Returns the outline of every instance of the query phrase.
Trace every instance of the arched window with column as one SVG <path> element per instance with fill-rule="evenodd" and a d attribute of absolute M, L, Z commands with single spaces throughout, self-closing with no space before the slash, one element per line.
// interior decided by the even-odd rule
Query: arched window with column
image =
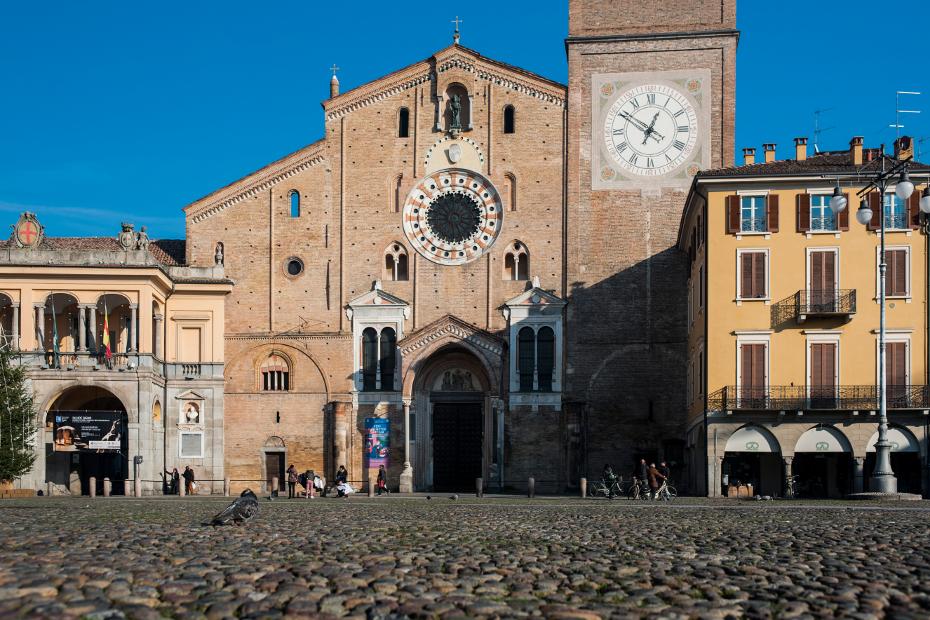
<path fill-rule="evenodd" d="M 290 386 L 289 367 L 287 361 L 281 356 L 274 352 L 265 359 L 260 368 L 261 386 L 261 391 L 288 391 Z"/>
<path fill-rule="evenodd" d="M 503 279 L 510 281 L 524 281 L 530 279 L 530 258 L 528 249 L 522 242 L 515 240 L 509 245 L 505 251 Z"/>
<path fill-rule="evenodd" d="M 518 367 L 520 392 L 527 392 L 533 391 L 534 387 L 534 375 L 536 355 L 535 344 L 536 337 L 534 331 L 531 327 L 523 327 L 518 334 Z"/>
<path fill-rule="evenodd" d="M 394 391 L 394 380 L 396 365 L 396 334 L 393 328 L 387 327 L 382 330 L 380 336 L 380 358 L 379 362 L 380 370 L 380 387 L 381 391 Z"/>
<path fill-rule="evenodd" d="M 364 329 L 362 336 L 362 387 L 363 391 L 373 391 L 377 390 L 378 368 L 378 335 L 376 329 L 369 327 Z"/>
<path fill-rule="evenodd" d="M 404 246 L 398 242 L 392 242 L 385 251 L 384 264 L 384 280 L 391 281 L 408 281 L 408 257 L 407 252 Z"/>
<path fill-rule="evenodd" d="M 548 392 L 552 391 L 555 356 L 555 341 L 554 332 L 551 327 L 545 326 L 538 330 L 536 335 L 538 388 L 539 391 Z"/>

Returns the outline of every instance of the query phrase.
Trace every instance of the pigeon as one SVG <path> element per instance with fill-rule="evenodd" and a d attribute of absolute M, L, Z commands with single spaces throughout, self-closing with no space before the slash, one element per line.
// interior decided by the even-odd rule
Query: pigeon
<path fill-rule="evenodd" d="M 247 489 L 225 509 L 214 517 L 209 524 L 215 526 L 226 525 L 231 523 L 238 525 L 251 519 L 258 513 L 259 509 L 258 501 L 256 495 L 249 489 Z"/>
<path fill-rule="evenodd" d="M 427 495 L 426 498 L 427 500 L 431 500 L 432 499 L 431 496 Z"/>
<path fill-rule="evenodd" d="M 450 496 L 449 499 L 454 501 L 458 499 L 458 495 L 456 494 L 454 494 Z"/>

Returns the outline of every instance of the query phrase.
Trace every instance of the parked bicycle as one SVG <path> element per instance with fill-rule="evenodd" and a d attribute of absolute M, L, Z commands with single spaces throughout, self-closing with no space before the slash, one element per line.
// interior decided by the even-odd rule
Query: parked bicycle
<path fill-rule="evenodd" d="M 786 477 L 785 499 L 796 499 L 797 495 L 797 491 L 796 491 L 798 479 L 798 475 L 794 475 Z"/>
<path fill-rule="evenodd" d="M 617 480 L 611 481 L 607 481 L 601 480 L 593 482 L 590 495 L 593 497 L 605 497 L 609 499 L 622 496 L 622 478 L 618 478 Z"/>
<path fill-rule="evenodd" d="M 664 480 L 660 488 L 656 491 L 654 499 L 658 500 L 669 501 L 677 498 L 677 491 L 675 487 L 670 484 L 668 480 Z"/>
<path fill-rule="evenodd" d="M 647 500 L 651 499 L 651 491 L 648 485 L 638 478 L 634 477 L 627 494 L 630 499 L 637 500 Z"/>

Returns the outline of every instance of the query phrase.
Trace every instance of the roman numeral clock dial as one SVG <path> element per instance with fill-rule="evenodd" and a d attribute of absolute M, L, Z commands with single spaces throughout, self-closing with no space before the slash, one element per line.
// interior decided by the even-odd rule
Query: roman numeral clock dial
<path fill-rule="evenodd" d="M 644 177 L 656 177 L 670 174 L 690 160 L 698 140 L 698 115 L 688 97 L 671 86 L 659 84 L 646 84 L 636 86 L 620 94 L 605 114 L 604 137 L 606 151 L 616 164 L 629 175 Z"/>

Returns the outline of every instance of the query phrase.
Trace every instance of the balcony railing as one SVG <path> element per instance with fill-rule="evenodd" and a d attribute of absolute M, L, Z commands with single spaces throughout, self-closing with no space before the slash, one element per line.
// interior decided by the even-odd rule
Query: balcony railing
<path fill-rule="evenodd" d="M 837 290 L 799 290 L 793 295 L 774 304 L 771 310 L 771 323 L 773 328 L 792 320 L 800 324 L 809 319 L 816 318 L 842 318 L 848 321 L 856 311 L 856 289 L 839 289 Z"/>
<path fill-rule="evenodd" d="M 753 411 L 786 411 L 829 410 L 840 411 L 877 410 L 879 406 L 879 391 L 876 385 L 854 385 L 833 387 L 781 386 L 755 387 L 727 386 L 709 395 L 708 408 L 714 411 L 748 410 Z M 930 386 L 922 385 L 887 385 L 886 401 L 888 409 L 930 409 Z"/>

